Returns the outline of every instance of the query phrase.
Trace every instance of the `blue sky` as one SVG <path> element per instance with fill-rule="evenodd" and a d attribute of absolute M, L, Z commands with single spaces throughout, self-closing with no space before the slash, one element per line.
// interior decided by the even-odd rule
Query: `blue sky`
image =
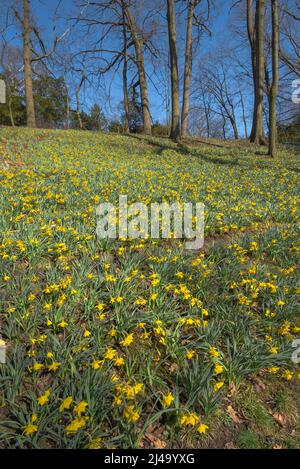
<path fill-rule="evenodd" d="M 109 106 L 103 91 L 98 91 L 92 87 L 86 85 L 82 92 L 82 99 L 87 109 L 95 102 L 99 102 L 110 113 L 118 112 L 118 106 L 122 98 L 122 91 L 121 70 L 114 77 L 111 88 L 112 92 L 110 97 L 111 105 Z M 231 0 L 225 0 L 218 7 L 218 13 L 214 12 L 214 17 L 211 26 L 212 35 L 210 38 L 206 36 L 202 38 L 197 53 L 197 57 L 200 58 L 203 50 L 204 55 L 217 44 L 224 35 L 229 17 L 229 9 L 231 4 Z M 44 37 L 49 37 L 49 46 L 52 41 L 52 23 L 51 18 L 58 1 L 50 0 L 31 0 L 32 11 L 43 31 Z M 149 96 L 152 116 L 154 120 L 164 121 L 165 117 L 165 105 L 164 101 L 156 89 L 152 84 L 150 79 L 148 79 Z M 62 0 L 59 11 L 61 16 L 70 16 L 78 10 L 74 6 L 74 0 Z M 183 14 L 178 25 L 178 40 L 179 56 L 183 57 L 185 17 Z M 66 24 L 63 20 L 59 22 L 58 32 L 62 31 L 66 28 Z M 167 36 L 165 32 L 164 42 L 167 48 Z M 112 75 L 108 75 L 108 83 L 111 79 Z M 195 61 L 195 70 L 197 65 L 197 58 Z M 181 59 L 180 64 L 182 69 L 183 62 Z M 37 19 L 36 12 L 39 12 Z"/>
<path fill-rule="evenodd" d="M 57 31 L 58 35 L 65 31 L 70 22 L 66 21 L 66 18 L 71 18 L 77 15 L 80 9 L 75 5 L 82 2 L 71 0 L 49 0 L 31 0 L 31 9 L 33 17 L 37 23 L 47 47 L 51 49 L 53 42 L 53 16 L 58 2 L 60 6 L 58 12 Z M 86 83 L 81 92 L 81 105 L 84 110 L 90 109 L 93 104 L 97 103 L 101 105 L 107 114 L 111 117 L 117 116 L 120 112 L 120 104 L 122 100 L 122 67 L 117 73 L 113 72 L 104 77 L 100 87 L 97 80 L 93 80 L 93 86 Z M 227 0 L 220 2 L 215 2 L 215 6 L 212 10 L 212 16 L 210 25 L 211 35 L 204 35 L 201 39 L 194 60 L 194 75 L 199 69 L 199 61 L 210 52 L 218 52 L 218 48 L 230 42 L 230 31 L 227 26 L 230 19 L 230 12 L 231 0 Z M 149 74 L 148 81 L 148 89 L 151 114 L 154 121 L 164 122 L 166 118 L 166 100 L 162 95 L 167 83 L 167 70 L 160 83 L 155 76 L 152 84 L 153 68 L 149 63 L 149 53 L 146 57 L 146 70 Z M 183 72 L 185 37 L 186 13 L 177 17 L 177 36 L 180 74 Z M 162 34 L 160 38 L 159 46 L 166 50 L 168 46 L 167 27 L 165 20 L 166 13 L 164 8 L 161 15 Z M 69 75 L 72 102 L 74 106 L 74 91 L 79 78 L 76 74 Z M 118 48 L 118 37 L 109 39 L 110 48 Z M 86 44 L 79 43 L 76 48 L 86 48 Z M 107 90 L 110 86 L 111 93 L 108 101 L 107 97 Z M 160 72 L 161 64 L 156 71 Z"/>
<path fill-rule="evenodd" d="M 231 87 L 242 86 L 245 103 L 247 110 L 247 121 L 250 128 L 253 103 L 253 93 L 250 74 L 245 74 L 244 65 L 250 70 L 250 54 L 248 41 L 245 36 L 246 18 L 239 16 L 239 7 L 230 11 L 234 0 L 214 0 L 214 4 L 211 10 L 211 19 L 210 24 L 211 36 L 205 35 L 201 37 L 193 62 L 193 75 L 196 80 L 199 73 L 205 65 L 205 61 L 210 54 L 210 70 L 215 70 L 219 64 L 219 60 L 231 52 L 227 76 Z M 166 0 L 139 0 L 146 3 L 149 12 L 161 1 L 162 7 L 161 14 L 155 16 L 159 23 L 160 33 L 154 35 L 154 42 L 165 58 L 159 62 L 154 73 L 154 68 L 149 52 L 145 52 L 146 71 L 148 75 L 148 89 L 151 113 L 153 121 L 158 121 L 162 123 L 166 122 L 166 89 L 169 82 L 169 75 L 166 64 L 166 52 L 168 48 L 168 42 L 166 18 Z M 123 97 L 122 86 L 122 66 L 118 71 L 114 70 L 104 76 L 99 80 L 100 73 L 96 70 L 91 84 L 86 81 L 81 91 L 81 109 L 87 111 L 96 103 L 100 105 L 109 118 L 119 118 L 121 110 L 121 102 Z M 78 5 L 82 4 L 85 0 L 31 0 L 31 10 L 33 19 L 37 24 L 47 49 L 51 49 L 53 44 L 53 14 L 59 4 L 56 34 L 64 32 L 78 14 L 81 9 Z M 177 16 L 177 38 L 180 76 L 183 72 L 185 39 L 186 13 Z M 72 72 L 67 73 L 57 69 L 53 70 L 57 77 L 64 74 L 69 86 L 71 101 L 71 105 L 75 107 L 75 89 L 80 79 L 80 74 Z M 77 29 L 72 29 L 77 36 L 77 43 L 71 47 L 74 53 L 87 48 L 93 48 L 93 35 L 80 35 Z M 7 39 L 12 43 L 22 47 L 22 40 L 20 27 L 15 24 L 10 29 Z M 1 0 L 4 4 L 4 8 L 0 8 L 0 27 L 5 17 L 6 6 L 13 6 L 19 9 L 22 15 L 22 0 Z M 105 44 L 105 48 L 119 50 L 119 39 L 116 31 Z M 241 116 L 241 108 L 237 104 L 236 115 L 240 135 L 244 135 L 244 128 Z M 192 94 L 191 101 L 192 106 L 198 106 L 201 99 L 197 90 Z M 136 66 L 132 64 L 128 76 L 129 82 L 135 78 Z M 99 55 L 92 62 L 94 69 L 102 63 Z M 270 28 L 270 2 L 268 2 L 267 28 Z M 284 93 L 288 92 L 288 79 L 284 78 Z M 238 26 L 244 32 L 244 39 L 240 37 L 237 31 Z M 109 54 L 102 53 L 102 58 L 111 58 Z M 99 35 L 99 25 L 92 34 Z M 240 75 L 243 71 L 243 76 L 238 78 L 237 86 L 235 77 Z M 289 0 L 290 4 L 295 6 L 294 0 Z M 140 8 L 143 17 L 145 9 Z M 132 47 L 130 53 L 135 54 Z M 285 104 L 289 109 L 289 101 Z M 204 5 L 207 0 L 202 0 Z M 67 40 L 72 39 L 68 35 Z M 108 98 L 108 90 L 111 92 Z"/>

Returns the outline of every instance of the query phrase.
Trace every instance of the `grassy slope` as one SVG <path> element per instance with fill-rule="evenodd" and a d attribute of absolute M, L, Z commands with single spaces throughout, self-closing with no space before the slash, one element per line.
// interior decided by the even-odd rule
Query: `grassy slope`
<path fill-rule="evenodd" d="M 245 144 L 223 146 L 220 142 L 188 142 L 177 145 L 163 139 L 150 139 L 75 132 L 0 129 L 2 157 L 0 200 L 2 206 L 0 251 L 1 333 L 8 346 L 8 363 L 1 367 L 0 445 L 12 447 L 130 447 L 134 446 L 299 447 L 299 410 L 296 400 L 298 386 L 297 373 L 291 361 L 291 342 L 300 332 L 297 316 L 299 303 L 299 155 L 282 147 L 278 161 L 271 161 L 258 150 Z M 121 241 L 100 242 L 95 236 L 95 206 L 102 200 L 117 201 L 119 193 L 128 194 L 130 201 L 200 201 L 206 204 L 206 244 L 203 252 L 187 253 L 179 242 Z M 69 410 L 59 411 L 61 401 L 69 395 L 73 400 Z M 37 418 L 33 432 L 27 436 L 23 432 L 34 414 Z M 68 424 L 80 421 L 83 428 L 67 433 Z M 89 403 L 82 415 L 73 406 L 81 401 Z M 205 435 L 198 432 L 200 422 L 208 426 Z M 175 399 L 166 406 L 164 399 L 168 394 Z M 37 400 L 45 395 L 44 406 Z"/>

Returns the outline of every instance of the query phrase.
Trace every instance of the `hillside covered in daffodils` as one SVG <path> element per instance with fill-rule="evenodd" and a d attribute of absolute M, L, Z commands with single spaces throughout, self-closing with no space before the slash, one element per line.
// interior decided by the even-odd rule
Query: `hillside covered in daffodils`
<path fill-rule="evenodd" d="M 0 340 L 6 351 L 6 362 L 0 365 L 0 448 L 157 448 L 217 446 L 256 447 L 299 447 L 299 409 L 290 394 L 299 392 L 300 372 L 292 358 L 294 341 L 300 337 L 299 307 L 300 281 L 299 269 L 300 235 L 299 213 L 300 193 L 299 152 L 283 147 L 276 162 L 260 154 L 254 147 L 208 144 L 200 146 L 171 143 L 167 140 L 74 131 L 13 130 L 2 128 L 0 132 L 0 302 Z M 96 206 L 103 201 L 117 202 L 120 194 L 128 195 L 129 202 L 203 202 L 205 206 L 205 245 L 200 251 L 186 251 L 182 242 L 175 240 L 99 240 L 96 235 Z"/>

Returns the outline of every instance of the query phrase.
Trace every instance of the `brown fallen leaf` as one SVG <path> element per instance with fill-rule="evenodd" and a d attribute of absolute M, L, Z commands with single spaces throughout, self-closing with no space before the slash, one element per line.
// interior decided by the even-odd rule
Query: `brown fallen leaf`
<path fill-rule="evenodd" d="M 149 433 L 145 433 L 145 437 L 152 443 L 153 447 L 158 449 L 162 449 L 166 448 L 167 445 L 165 441 L 161 440 L 153 435 L 154 434 Z"/>
<path fill-rule="evenodd" d="M 274 450 L 278 449 L 279 450 L 284 448 L 280 445 L 278 444 L 277 444 L 273 446 L 273 449 L 276 449 Z"/>
<path fill-rule="evenodd" d="M 157 449 L 163 449 L 167 448 L 167 443 L 165 441 L 157 439 L 154 444 L 154 447 Z"/>
<path fill-rule="evenodd" d="M 234 423 L 239 424 L 237 423 L 242 423 L 243 421 L 237 414 L 237 413 L 231 405 L 228 405 L 227 409 L 227 413 L 230 417 Z"/>
<path fill-rule="evenodd" d="M 287 419 L 285 415 L 279 412 L 271 412 L 271 414 L 276 422 L 281 426 L 284 427 L 286 425 L 287 421 Z"/>

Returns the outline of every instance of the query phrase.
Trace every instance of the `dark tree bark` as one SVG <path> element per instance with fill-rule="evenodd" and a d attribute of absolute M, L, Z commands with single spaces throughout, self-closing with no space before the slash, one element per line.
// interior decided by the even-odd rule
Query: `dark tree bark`
<path fill-rule="evenodd" d="M 83 128 L 83 124 L 80 112 L 80 102 L 79 93 L 84 79 L 82 79 L 80 83 L 76 88 L 76 93 L 75 91 L 76 99 L 76 113 L 78 121 L 79 128 L 82 130 Z"/>
<path fill-rule="evenodd" d="M 147 82 L 145 70 L 143 52 L 143 40 L 139 36 L 137 26 L 134 19 L 127 2 L 122 1 L 122 7 L 124 11 L 132 37 L 133 42 L 135 47 L 137 67 L 138 68 L 139 82 L 140 87 L 141 99 L 143 119 L 143 132 L 147 135 L 151 135 L 152 131 L 150 110 L 149 107 L 149 100 L 148 95 Z"/>
<path fill-rule="evenodd" d="M 171 127 L 171 90 L 170 75 L 169 70 L 170 72 L 170 54 L 168 49 L 167 71 L 167 76 L 166 95 L 166 119 L 167 131 L 168 135 L 170 135 Z"/>
<path fill-rule="evenodd" d="M 235 141 L 239 139 L 239 135 L 237 126 L 236 122 L 235 117 L 231 118 L 230 119 L 230 123 L 231 123 L 234 134 Z"/>
<path fill-rule="evenodd" d="M 253 118 L 253 125 L 250 139 L 252 143 L 261 144 L 265 143 L 263 124 L 263 111 L 264 89 L 264 74 L 265 70 L 264 43 L 265 7 L 266 9 L 265 0 L 256 0 L 255 30 L 255 86 L 254 88 L 255 100 Z"/>
<path fill-rule="evenodd" d="M 64 78 L 64 83 L 66 94 L 66 126 L 65 124 L 66 129 L 69 129 L 70 127 L 70 105 L 69 88 L 66 80 Z"/>
<path fill-rule="evenodd" d="M 195 0 L 189 0 L 187 25 L 186 36 L 185 60 L 184 73 L 183 101 L 182 104 L 181 127 L 181 137 L 186 137 L 188 129 L 189 98 L 190 96 L 190 86 L 192 71 L 192 38 L 193 22 L 193 18 L 195 6 Z"/>
<path fill-rule="evenodd" d="M 70 103 L 69 94 L 67 94 L 66 103 L 66 122 L 67 120 L 66 124 L 68 130 L 70 127 Z"/>
<path fill-rule="evenodd" d="M 205 94 L 203 91 L 202 96 L 203 104 L 205 116 L 207 132 L 207 138 L 210 138 L 210 111 L 209 107 L 206 102 L 205 98 Z"/>
<path fill-rule="evenodd" d="M 257 80 L 256 76 L 257 72 L 256 61 L 256 40 L 255 23 L 253 15 L 253 0 L 247 0 L 247 26 L 248 38 L 251 51 L 251 55 L 252 75 L 253 80 L 254 102 L 254 110 L 256 107 L 257 99 L 256 80 Z M 253 110 L 252 121 L 252 127 L 250 139 L 252 142 L 253 138 L 255 123 L 254 125 L 255 119 L 255 113 Z"/>
<path fill-rule="evenodd" d="M 265 61 L 264 67 L 265 71 L 264 73 L 265 87 L 265 91 L 267 98 L 268 103 L 268 107 L 264 106 L 263 111 L 265 119 L 265 120 L 267 123 L 268 131 L 269 129 L 269 123 L 270 125 L 269 118 L 269 114 L 271 102 L 271 85 L 270 74 L 267 61 Z"/>
<path fill-rule="evenodd" d="M 129 126 L 129 104 L 128 95 L 127 72 L 127 35 L 124 9 L 122 6 L 123 26 L 123 80 L 123 95 L 124 117 L 124 131 L 128 134 L 130 129 Z"/>
<path fill-rule="evenodd" d="M 30 20 L 30 0 L 23 0 L 23 52 L 24 70 L 25 92 L 26 102 L 27 122 L 27 126 L 33 128 L 37 127 L 36 126 L 35 112 L 34 103 L 33 91 L 32 80 L 32 71 L 31 56 L 30 35 L 31 31 Z"/>
<path fill-rule="evenodd" d="M 174 4 L 174 0 L 167 0 L 167 17 L 168 25 L 169 43 L 170 57 L 171 79 L 172 108 L 171 131 L 170 135 L 173 140 L 177 140 L 180 136 L 180 118 L 179 95 L 179 87 L 178 64 L 178 59 L 176 39 L 175 12 Z"/>
<path fill-rule="evenodd" d="M 226 141 L 226 119 L 224 115 L 223 116 L 223 123 L 222 128 L 223 136 L 223 140 Z"/>
<path fill-rule="evenodd" d="M 241 90 L 239 90 L 239 92 L 241 100 L 242 115 L 244 127 L 245 134 L 245 138 L 248 139 L 248 130 L 246 114 L 245 109 L 245 105 L 243 95 Z"/>
<path fill-rule="evenodd" d="M 276 158 L 277 130 L 277 121 L 276 102 L 278 93 L 279 77 L 279 13 L 278 0 L 271 0 L 272 6 L 272 82 L 270 92 L 270 98 L 269 121 L 269 155 Z"/>

